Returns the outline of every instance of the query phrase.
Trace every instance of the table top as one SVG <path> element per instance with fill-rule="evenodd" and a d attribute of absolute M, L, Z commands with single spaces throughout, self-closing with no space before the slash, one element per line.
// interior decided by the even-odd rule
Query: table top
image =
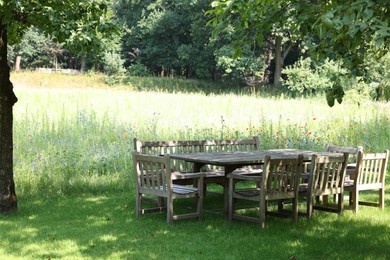
<path fill-rule="evenodd" d="M 318 152 L 306 150 L 292 149 L 272 149 L 270 150 L 242 151 L 230 152 L 207 152 L 197 153 L 175 154 L 170 154 L 171 159 L 178 159 L 196 163 L 210 164 L 223 166 L 240 164 L 241 165 L 249 165 L 262 164 L 266 155 L 270 155 L 272 159 L 273 158 L 281 159 L 286 158 L 294 158 L 301 154 L 303 155 L 305 161 L 311 160 L 312 155 L 315 154 L 329 156 L 334 156 L 338 157 L 343 155 L 342 154 L 329 152 Z"/>

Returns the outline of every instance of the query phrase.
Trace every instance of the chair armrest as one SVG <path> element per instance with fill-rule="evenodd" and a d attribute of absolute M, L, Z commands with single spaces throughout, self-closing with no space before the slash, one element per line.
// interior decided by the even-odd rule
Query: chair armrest
<path fill-rule="evenodd" d="M 251 175 L 246 175 L 238 173 L 231 173 L 227 175 L 228 178 L 233 179 L 241 180 L 256 181 L 261 181 L 261 179 L 262 177 L 258 175 L 257 176 Z"/>
<path fill-rule="evenodd" d="M 196 173 L 187 173 L 173 172 L 171 176 L 172 181 L 173 180 L 186 179 L 203 178 L 204 177 L 204 173 L 200 172 Z"/>

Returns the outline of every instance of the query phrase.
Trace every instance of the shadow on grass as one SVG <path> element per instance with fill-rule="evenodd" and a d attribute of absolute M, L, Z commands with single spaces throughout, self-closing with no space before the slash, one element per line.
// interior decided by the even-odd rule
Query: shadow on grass
<path fill-rule="evenodd" d="M 362 259 L 386 259 L 390 254 L 390 211 L 370 208 L 362 208 L 358 216 L 347 210 L 342 217 L 331 213 L 316 212 L 311 222 L 302 217 L 296 225 L 289 219 L 282 219 L 270 217 L 266 218 L 266 228 L 260 231 L 256 224 L 238 221 L 228 222 L 225 215 L 206 213 L 204 221 L 187 220 L 177 221 L 171 225 L 167 225 L 165 213 L 148 214 L 139 218 L 135 218 L 133 194 L 119 192 L 100 195 L 86 195 L 58 197 L 19 198 L 20 207 L 19 213 L 9 216 L 0 216 L 0 257 L 4 259 L 12 257 L 52 259 L 56 258 L 87 259 L 121 259 L 125 258 L 144 259 L 166 259 L 170 258 L 179 259 L 249 259 L 260 258 L 287 259 L 293 257 L 300 259 L 343 259 L 347 258 Z M 221 205 L 220 198 L 209 196 L 205 201 L 206 208 Z M 187 201 L 178 201 L 178 207 L 187 207 L 192 204 Z"/>

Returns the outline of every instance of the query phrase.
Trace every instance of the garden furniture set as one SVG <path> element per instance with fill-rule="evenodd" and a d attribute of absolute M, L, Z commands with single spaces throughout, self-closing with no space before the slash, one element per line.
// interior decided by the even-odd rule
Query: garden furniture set
<path fill-rule="evenodd" d="M 362 147 L 348 148 L 327 145 L 324 152 L 294 149 L 281 149 L 261 150 L 258 137 L 252 139 L 238 140 L 157 141 L 148 141 L 134 140 L 133 160 L 136 182 L 136 216 L 146 213 L 160 211 L 167 211 L 167 223 L 177 219 L 192 218 L 203 219 L 203 197 L 209 193 L 207 185 L 211 183 L 221 185 L 223 189 L 224 212 L 228 215 L 229 220 L 245 220 L 259 223 L 260 227 L 264 228 L 266 214 L 292 218 L 296 222 L 299 214 L 311 218 L 313 210 L 324 210 L 341 214 L 346 207 L 358 212 L 358 205 L 375 206 L 384 209 L 384 186 L 389 150 L 382 153 L 364 154 Z M 174 215 L 173 200 L 178 198 L 193 198 L 195 212 Z M 359 192 L 364 190 L 378 190 L 379 198 L 377 203 L 360 201 Z M 237 203 L 244 200 L 255 201 L 256 214 L 248 215 L 247 209 L 241 210 Z M 299 212 L 298 206 L 301 200 L 306 201 L 306 212 Z M 157 205 L 150 208 L 143 208 L 143 201 L 151 201 Z M 349 194 L 349 204 L 344 207 L 344 191 Z M 275 205 L 270 206 L 272 200 Z"/>

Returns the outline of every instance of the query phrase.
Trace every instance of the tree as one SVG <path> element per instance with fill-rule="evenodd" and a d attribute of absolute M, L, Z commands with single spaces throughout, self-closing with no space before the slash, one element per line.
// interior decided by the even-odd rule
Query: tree
<path fill-rule="evenodd" d="M 274 57 L 274 79 L 273 86 L 278 88 L 282 72 L 284 61 L 291 49 L 295 45 L 298 38 L 296 33 L 297 29 L 296 22 L 294 16 L 290 15 L 295 8 L 293 3 L 285 4 L 293 1 L 263 1 L 259 0 L 253 1 L 229 1 L 223 0 L 221 1 L 213 1 L 212 4 L 213 9 L 206 13 L 213 16 L 210 23 L 214 25 L 214 34 L 219 34 L 225 27 L 229 25 L 234 27 L 236 35 L 236 39 L 233 43 L 236 47 L 236 52 L 237 56 L 241 56 L 242 52 L 242 46 L 249 42 L 256 43 L 261 47 L 266 39 L 266 63 L 270 67 L 272 52 Z M 268 79 L 268 72 L 265 72 L 264 79 Z"/>
<path fill-rule="evenodd" d="M 237 29 L 237 47 L 240 42 L 256 41 L 261 45 L 267 33 L 281 30 L 287 24 L 290 38 L 293 41 L 298 39 L 303 40 L 307 37 L 311 37 L 315 39 L 311 52 L 314 58 L 320 58 L 329 57 L 335 59 L 342 59 L 353 75 L 362 74 L 364 70 L 364 59 L 371 54 L 375 54 L 377 58 L 381 57 L 389 51 L 390 41 L 389 42 L 390 30 L 389 24 L 390 20 L 389 10 L 390 4 L 387 0 L 327 0 L 323 1 L 313 0 L 255 0 L 251 1 L 241 0 L 219 0 L 212 3 L 213 9 L 207 13 L 212 16 L 210 22 L 214 27 L 214 32 L 218 34 L 227 24 L 231 24 Z M 327 99 L 330 104 L 336 99 L 341 102 L 344 93 L 341 88 L 327 90 Z M 238 54 L 240 49 L 238 46 Z"/>
<path fill-rule="evenodd" d="M 10 65 L 14 61 L 13 67 L 15 71 L 19 71 L 20 68 L 33 68 L 39 66 L 43 67 L 43 64 L 51 64 L 53 56 L 46 51 L 44 51 L 44 46 L 49 46 L 53 43 L 35 28 L 31 27 L 24 34 L 22 38 L 19 43 L 12 46 L 8 46 L 8 59 Z"/>
<path fill-rule="evenodd" d="M 66 0 L 60 1 L 48 0 L 44 1 L 34 0 L 24 0 L 14 1 L 0 0 L 0 118 L 0 212 L 5 213 L 13 211 L 17 209 L 17 199 L 13 175 L 13 105 L 17 102 L 17 98 L 13 91 L 13 85 L 10 79 L 10 70 L 7 60 L 7 47 L 9 43 L 17 43 L 29 27 L 33 26 L 52 36 L 53 40 L 63 43 L 68 48 L 77 51 L 81 51 L 88 48 L 99 48 L 100 39 L 116 31 L 115 26 L 110 22 L 108 8 L 105 0 Z"/>
<path fill-rule="evenodd" d="M 189 78 L 217 79 L 221 76 L 229 76 L 217 64 L 222 57 L 218 57 L 227 44 L 231 42 L 228 30 L 221 33 L 217 39 L 212 37 L 212 26 L 207 26 L 208 18 L 204 14 L 205 10 L 209 10 L 211 0 L 195 0 L 191 1 L 185 0 L 143 0 L 116 0 L 114 8 L 119 23 L 124 24 L 126 28 L 123 38 L 123 49 L 127 54 L 127 66 L 135 63 L 137 66 L 144 65 L 155 75 L 168 76 L 179 76 Z M 252 66 L 250 59 L 245 59 L 248 64 Z"/>

